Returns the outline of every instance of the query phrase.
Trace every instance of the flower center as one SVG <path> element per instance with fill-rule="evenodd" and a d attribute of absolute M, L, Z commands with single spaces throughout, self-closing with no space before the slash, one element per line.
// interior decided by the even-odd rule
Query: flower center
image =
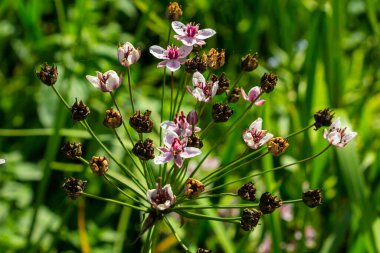
<path fill-rule="evenodd" d="M 254 142 L 258 142 L 265 136 L 267 131 L 265 130 L 261 130 L 253 129 L 249 132 L 251 132 L 252 137 L 254 141 Z"/>
<path fill-rule="evenodd" d="M 188 25 L 187 23 L 186 29 L 186 33 L 188 37 L 195 37 L 196 33 L 197 35 L 198 29 L 198 25 L 194 25 L 193 23 L 189 23 Z"/>
<path fill-rule="evenodd" d="M 177 113 L 174 119 L 174 123 L 179 127 L 177 128 L 183 129 L 187 129 L 188 125 L 189 125 L 183 112 L 181 112 L 181 117 L 180 115 L 179 117 Z"/>
<path fill-rule="evenodd" d="M 160 186 L 157 190 L 157 194 L 155 198 L 155 199 L 152 200 L 156 205 L 163 204 L 168 200 L 170 200 L 170 196 L 167 191 L 164 191 Z"/>
<path fill-rule="evenodd" d="M 168 47 L 167 51 L 168 57 L 171 61 L 172 60 L 178 59 L 179 55 L 178 51 L 178 47 L 174 46 L 173 47 L 169 46 Z"/>
<path fill-rule="evenodd" d="M 177 138 L 176 137 L 173 141 L 171 148 L 171 152 L 172 150 L 173 155 L 177 155 L 182 152 L 182 145 L 181 141 Z"/>

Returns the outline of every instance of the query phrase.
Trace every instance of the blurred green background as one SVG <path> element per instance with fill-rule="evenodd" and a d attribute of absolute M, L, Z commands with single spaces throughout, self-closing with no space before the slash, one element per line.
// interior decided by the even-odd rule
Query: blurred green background
<path fill-rule="evenodd" d="M 264 128 L 277 135 L 285 136 L 312 123 L 314 111 L 327 107 L 332 108 L 346 126 L 359 133 L 355 141 L 343 149 L 334 148 L 311 162 L 268 175 L 257 182 L 259 192 L 278 192 L 282 199 L 298 199 L 302 191 L 311 188 L 322 188 L 324 196 L 324 205 L 312 210 L 300 204 L 293 206 L 293 220 L 282 220 L 279 211 L 265 218 L 257 230 L 244 234 L 238 227 L 207 221 L 189 222 L 179 230 L 182 238 L 194 251 L 198 246 L 212 249 L 216 252 L 255 252 L 263 249 L 262 243 L 271 239 L 272 244 L 268 252 L 380 252 L 380 185 L 380 158 L 378 154 L 380 146 L 380 0 L 342 0 L 320 1 L 305 0 L 219 1 L 182 1 L 184 15 L 180 21 L 200 23 L 201 28 L 210 27 L 217 31 L 217 35 L 207 41 L 207 47 L 226 48 L 226 64 L 223 69 L 230 80 L 235 80 L 239 74 L 240 58 L 249 52 L 260 52 L 260 69 L 243 76 L 239 84 L 246 89 L 257 84 L 265 71 L 271 71 L 279 75 L 279 83 L 274 92 L 264 97 L 267 101 L 263 107 L 255 108 L 244 120 L 243 129 L 259 116 L 264 118 Z M 72 122 L 69 114 L 49 88 L 41 84 L 35 75 L 35 70 L 44 62 L 58 64 L 59 78 L 56 86 L 71 104 L 76 98 L 83 99 L 92 109 L 90 121 L 116 154 L 122 155 L 120 148 L 112 142 L 112 134 L 101 126 L 103 112 L 112 104 L 110 98 L 96 90 L 85 80 L 85 75 L 110 69 L 121 71 L 116 54 L 117 44 L 128 41 L 142 49 L 142 58 L 131 69 L 137 108 L 155 110 L 158 121 L 162 70 L 155 67 L 158 62 L 149 52 L 149 45 L 165 46 L 169 24 L 165 17 L 165 11 L 168 1 L 134 0 L 78 1 L 3 0 L 0 4 L 0 88 L 0 157 L 8 161 L 0 169 L 0 252 L 86 252 L 81 241 L 78 220 L 84 219 L 91 252 L 137 252 L 144 243 L 143 239 L 133 244 L 139 232 L 142 219 L 137 212 L 97 201 L 80 199 L 74 202 L 68 199 L 60 188 L 63 178 L 74 175 L 89 179 L 88 191 L 102 196 L 117 197 L 115 191 L 80 164 L 67 160 L 58 151 L 64 140 L 81 140 L 85 148 L 85 158 L 89 159 L 99 148 L 80 127 Z M 291 140 L 289 151 L 278 159 L 266 158 L 223 179 L 227 181 L 247 175 L 253 169 L 261 170 L 295 161 L 319 152 L 326 144 L 321 131 L 310 130 Z M 231 160 L 244 150 L 240 131 L 235 131 L 215 154 L 223 163 Z M 181 252 L 181 248 L 165 228 L 157 246 L 157 252 Z M 117 91 L 117 97 L 129 114 L 127 86 Z M 316 234 L 313 246 L 308 245 L 304 232 L 305 227 L 312 227 Z M 226 126 L 218 125 L 206 142 L 206 146 L 221 135 Z M 237 116 L 244 102 L 240 101 L 234 108 Z M 191 108 L 193 101 L 188 95 L 185 108 Z M 221 203 L 230 203 L 231 199 L 217 199 Z M 236 185 L 223 190 L 236 192 Z"/>

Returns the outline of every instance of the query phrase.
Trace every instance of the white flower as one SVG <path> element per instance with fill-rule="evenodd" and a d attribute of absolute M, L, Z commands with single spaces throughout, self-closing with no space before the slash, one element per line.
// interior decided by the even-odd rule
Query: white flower
<path fill-rule="evenodd" d="M 180 140 L 178 135 L 175 132 L 168 130 L 164 138 L 164 143 L 166 147 L 158 147 L 157 149 L 163 153 L 154 159 L 155 164 L 161 164 L 166 163 L 172 160 L 174 160 L 175 165 L 179 168 L 182 167 L 183 159 L 190 158 L 201 154 L 201 150 L 197 148 L 193 147 L 186 147 L 187 143 L 187 138 Z"/>
<path fill-rule="evenodd" d="M 166 121 L 162 122 L 160 126 L 165 130 L 169 130 L 175 132 L 178 136 L 183 137 L 190 137 L 194 130 L 194 132 L 199 132 L 201 129 L 198 127 L 189 124 L 186 117 L 182 111 L 180 116 L 179 117 L 177 113 L 175 116 L 174 121 Z"/>
<path fill-rule="evenodd" d="M 347 127 L 343 128 L 340 128 L 341 122 L 339 116 L 331 125 L 329 129 L 330 130 L 324 129 L 323 133 L 323 137 L 327 140 L 329 141 L 329 143 L 337 147 L 343 147 L 349 143 L 357 134 L 356 132 L 346 132 Z"/>
<path fill-rule="evenodd" d="M 273 137 L 273 134 L 267 133 L 267 131 L 266 130 L 262 130 L 262 120 L 260 117 L 254 121 L 249 127 L 249 129 L 244 130 L 242 136 L 244 140 L 248 147 L 252 149 L 256 149 L 260 147 L 268 141 Z"/>
<path fill-rule="evenodd" d="M 195 72 L 193 76 L 192 80 L 194 87 L 194 89 L 192 89 L 188 86 L 187 85 L 187 89 L 193 96 L 193 97 L 197 99 L 197 101 L 204 102 L 208 102 L 213 99 L 211 97 L 215 96 L 219 86 L 218 84 L 219 82 L 218 81 L 214 82 L 211 81 L 207 82 L 206 81 L 203 75 L 199 72 Z"/>
<path fill-rule="evenodd" d="M 135 49 L 133 45 L 129 42 L 127 42 L 122 45 L 118 47 L 118 58 L 121 65 L 125 67 L 128 67 L 138 61 L 141 55 L 141 51 L 139 48 Z"/>
<path fill-rule="evenodd" d="M 204 40 L 211 37 L 216 34 L 216 32 L 210 28 L 199 30 L 199 25 L 194 25 L 194 23 L 189 23 L 186 25 L 178 21 L 174 21 L 172 22 L 172 26 L 173 30 L 179 35 L 175 35 L 174 38 L 181 41 L 184 45 L 188 46 L 192 46 L 196 44 L 199 45 L 203 45 L 207 43 Z"/>
<path fill-rule="evenodd" d="M 6 162 L 5 159 L 0 159 L 0 165 L 3 164 L 7 163 Z"/>
<path fill-rule="evenodd" d="M 164 60 L 157 65 L 158 68 L 162 67 L 166 67 L 171 71 L 173 72 L 179 69 L 181 64 L 185 63 L 186 59 L 182 59 L 180 58 L 184 58 L 192 52 L 193 47 L 186 46 L 182 46 L 179 48 L 175 46 L 168 46 L 166 50 L 159 46 L 155 45 L 151 46 L 149 50 L 152 55 L 159 59 L 160 59 Z"/>
<path fill-rule="evenodd" d="M 243 99 L 244 99 L 251 102 L 256 101 L 254 102 L 256 106 L 260 106 L 264 104 L 265 102 L 266 101 L 257 97 L 263 92 L 259 86 L 254 86 L 256 87 L 251 88 L 247 95 L 243 88 L 242 90 L 241 88 L 241 92 Z"/>
<path fill-rule="evenodd" d="M 150 203 L 151 203 L 152 207 L 152 208 L 157 209 L 161 211 L 165 210 L 171 207 L 176 201 L 176 197 L 173 193 L 170 184 L 165 185 L 163 188 L 158 183 L 156 189 L 151 189 L 147 191 L 147 198 Z"/>
<path fill-rule="evenodd" d="M 104 73 L 104 74 L 96 70 L 97 76 L 94 76 L 86 75 L 87 80 L 96 88 L 102 91 L 103 92 L 110 92 L 119 87 L 121 83 L 121 80 L 115 71 L 111 70 L 108 71 Z"/>

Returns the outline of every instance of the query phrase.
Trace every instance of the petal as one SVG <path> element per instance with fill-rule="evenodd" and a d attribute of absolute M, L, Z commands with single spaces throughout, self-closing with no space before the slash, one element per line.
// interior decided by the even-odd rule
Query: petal
<path fill-rule="evenodd" d="M 192 47 L 193 45 L 197 44 L 197 39 L 187 36 L 183 36 L 175 35 L 174 38 L 177 38 L 175 39 L 179 40 L 186 46 Z"/>
<path fill-rule="evenodd" d="M 129 54 L 128 59 L 127 59 L 130 65 L 136 63 L 139 59 L 141 55 L 141 53 L 140 49 L 135 49 L 137 50 L 134 50 Z"/>
<path fill-rule="evenodd" d="M 170 208 L 171 205 L 170 200 L 166 200 L 164 204 L 159 204 L 157 207 L 157 209 L 162 211 L 167 209 Z"/>
<path fill-rule="evenodd" d="M 255 103 L 253 103 L 257 106 L 260 106 L 264 104 L 265 102 L 266 101 L 262 99 L 258 99 L 258 101 L 257 99 Z"/>
<path fill-rule="evenodd" d="M 193 75 L 192 82 L 194 86 L 195 87 L 201 86 L 199 87 L 203 88 L 204 87 L 206 82 L 204 76 L 199 72 L 195 72 Z"/>
<path fill-rule="evenodd" d="M 178 126 L 172 121 L 165 121 L 161 123 L 160 126 L 162 128 L 166 130 L 170 130 L 176 132 L 178 130 Z"/>
<path fill-rule="evenodd" d="M 86 78 L 95 88 L 100 89 L 101 89 L 100 85 L 99 80 L 98 78 L 94 76 L 86 75 Z"/>
<path fill-rule="evenodd" d="M 336 117 L 338 118 L 334 121 L 332 123 L 330 127 L 330 130 L 341 128 L 340 127 L 341 124 L 340 117 Z"/>
<path fill-rule="evenodd" d="M 120 79 L 116 72 L 112 70 L 110 70 L 106 72 L 105 71 L 104 75 L 108 75 L 108 78 L 106 84 L 108 90 L 111 91 L 119 87 L 120 85 Z"/>
<path fill-rule="evenodd" d="M 149 47 L 149 52 L 154 56 L 159 59 L 168 59 L 167 55 L 167 51 L 161 47 L 156 45 Z"/>
<path fill-rule="evenodd" d="M 218 81 L 214 83 L 212 87 L 212 97 L 216 95 L 218 88 L 219 88 Z"/>
<path fill-rule="evenodd" d="M 253 129 L 261 131 L 262 129 L 262 118 L 259 117 L 259 118 L 254 121 L 249 127 L 249 130 L 252 130 Z"/>
<path fill-rule="evenodd" d="M 246 93 L 242 87 L 241 89 L 241 94 L 244 100 L 250 101 L 249 100 L 249 99 Z"/>
<path fill-rule="evenodd" d="M 168 193 L 170 199 L 171 201 L 174 197 L 174 193 L 173 195 L 172 189 L 170 184 L 166 184 L 162 189 Z"/>
<path fill-rule="evenodd" d="M 341 142 L 341 134 L 339 132 L 335 131 L 334 131 L 330 133 L 329 133 L 327 138 L 330 143 L 335 146 L 339 143 Z"/>
<path fill-rule="evenodd" d="M 346 144 L 352 140 L 352 139 L 356 137 L 357 133 L 355 132 L 349 132 L 351 133 L 347 133 L 343 136 L 342 141 L 343 142 Z"/>
<path fill-rule="evenodd" d="M 329 139 L 327 139 L 329 131 L 326 129 L 324 129 L 323 132 L 323 137 L 327 140 Z"/>
<path fill-rule="evenodd" d="M 166 66 L 169 70 L 173 72 L 177 71 L 180 67 L 181 65 L 179 61 L 177 60 L 168 60 Z"/>
<path fill-rule="evenodd" d="M 182 36 L 186 35 L 186 25 L 185 25 L 182 23 L 178 21 L 173 21 L 171 24 L 172 27 L 174 31 L 178 34 Z"/>
<path fill-rule="evenodd" d="M 0 159 L 0 165 L 3 164 L 7 163 L 6 162 L 5 159 Z"/>
<path fill-rule="evenodd" d="M 170 152 L 170 149 L 169 149 L 165 147 L 158 147 L 157 149 L 162 152 L 167 153 L 165 152 Z"/>
<path fill-rule="evenodd" d="M 260 141 L 260 146 L 264 144 L 270 140 L 272 138 L 273 138 L 274 135 L 273 134 L 267 133 Z"/>
<path fill-rule="evenodd" d="M 199 30 L 196 36 L 197 39 L 199 39 L 203 40 L 211 37 L 217 33 L 212 29 L 208 28 L 205 29 Z"/>
<path fill-rule="evenodd" d="M 166 133 L 165 137 L 164 138 L 164 142 L 165 146 L 168 146 L 166 147 L 171 148 L 172 144 L 174 140 L 174 139 L 179 138 L 177 134 L 173 131 L 168 130 Z"/>
<path fill-rule="evenodd" d="M 181 58 L 185 58 L 188 54 L 190 54 L 193 48 L 192 46 L 186 46 L 185 45 L 181 46 L 178 50 L 178 54 L 179 56 L 177 57 Z"/>
<path fill-rule="evenodd" d="M 175 165 L 179 168 L 181 168 L 183 164 L 183 162 L 182 158 L 178 155 L 176 157 L 175 155 L 174 161 Z"/>
<path fill-rule="evenodd" d="M 255 100 L 259 95 L 261 92 L 261 88 L 257 86 L 256 86 L 252 88 L 251 88 L 248 94 L 249 101 L 251 101 L 251 102 Z"/>
<path fill-rule="evenodd" d="M 206 102 L 206 98 L 207 99 L 203 91 L 203 90 L 200 89 L 200 88 L 197 88 L 193 89 L 191 93 L 194 98 L 196 98 L 196 100 L 202 102 Z"/>
<path fill-rule="evenodd" d="M 162 62 L 158 63 L 157 68 L 167 67 L 166 66 L 169 60 L 163 60 L 165 61 L 160 61 Z"/>
<path fill-rule="evenodd" d="M 157 194 L 157 189 L 151 189 L 147 191 L 147 198 L 150 203 L 153 203 L 152 199 L 155 199 Z"/>
<path fill-rule="evenodd" d="M 199 148 L 191 147 L 186 147 L 183 149 L 184 151 L 180 153 L 180 156 L 183 158 L 190 158 L 201 154 L 202 153 L 200 149 Z"/>
<path fill-rule="evenodd" d="M 154 161 L 155 164 L 161 164 L 166 163 L 174 159 L 174 156 L 169 152 L 165 152 L 167 153 L 163 153 L 155 158 Z"/>

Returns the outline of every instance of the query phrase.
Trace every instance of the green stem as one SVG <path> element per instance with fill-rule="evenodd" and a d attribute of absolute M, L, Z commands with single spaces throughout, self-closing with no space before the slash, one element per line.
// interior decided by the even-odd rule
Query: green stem
<path fill-rule="evenodd" d="M 133 115 L 135 111 L 134 107 L 133 96 L 131 83 L 130 74 L 130 66 L 128 66 L 127 69 L 128 86 L 129 89 L 130 99 L 131 104 L 133 113 Z"/>
<path fill-rule="evenodd" d="M 267 173 L 279 170 L 284 168 L 289 167 L 293 165 L 303 163 L 309 160 L 311 160 L 321 155 L 322 154 L 332 146 L 330 143 L 328 146 L 318 153 L 314 155 L 299 161 L 285 165 L 281 166 L 268 170 L 258 173 L 254 174 L 241 178 L 238 180 L 232 181 L 228 183 L 226 183 L 210 189 L 203 193 L 208 193 L 212 191 L 226 186 L 232 184 L 239 182 L 241 182 L 247 179 L 253 178 L 254 177 L 263 175 Z"/>
<path fill-rule="evenodd" d="M 144 208 L 136 206 L 123 202 L 112 199 L 106 198 L 101 197 L 94 195 L 88 193 L 82 192 L 82 195 L 87 197 L 104 201 L 108 202 L 125 206 L 129 207 L 133 209 L 145 212 L 149 211 L 148 210 Z"/>
<path fill-rule="evenodd" d="M 182 87 L 182 92 L 181 97 L 176 110 L 175 111 L 175 112 L 179 112 L 183 101 L 183 99 L 186 93 L 186 89 L 188 77 L 189 76 L 188 73 L 186 73 L 185 78 L 184 85 Z"/>
<path fill-rule="evenodd" d="M 186 252 L 191 252 L 183 242 L 172 225 L 166 216 L 164 216 L 165 223 L 166 223 L 172 232 L 173 234 L 176 238 L 178 242 L 182 247 L 185 251 Z"/>
<path fill-rule="evenodd" d="M 174 106 L 173 104 L 174 100 L 173 102 L 174 96 L 174 73 L 175 72 L 171 71 L 171 89 L 170 104 L 170 108 L 169 119 L 171 120 L 173 117 L 173 106 Z"/>
<path fill-rule="evenodd" d="M 131 136 L 125 123 L 125 121 L 122 117 L 122 123 L 125 130 L 133 146 L 134 146 L 134 142 Z M 114 96 L 112 92 L 109 92 L 111 96 L 112 100 L 120 115 L 122 115 L 122 114 Z"/>
<path fill-rule="evenodd" d="M 305 131 L 314 126 L 314 123 L 296 132 L 291 134 L 286 137 L 285 138 L 287 139 L 299 134 Z"/>
<path fill-rule="evenodd" d="M 194 219 L 199 219 L 212 220 L 226 222 L 236 223 L 240 223 L 240 217 L 217 217 L 201 214 L 189 212 L 178 210 L 177 213 L 187 218 Z"/>
<path fill-rule="evenodd" d="M 67 108 L 67 109 L 71 110 L 71 107 L 62 96 L 55 87 L 54 85 L 52 86 L 51 86 L 53 90 L 63 103 Z"/>

